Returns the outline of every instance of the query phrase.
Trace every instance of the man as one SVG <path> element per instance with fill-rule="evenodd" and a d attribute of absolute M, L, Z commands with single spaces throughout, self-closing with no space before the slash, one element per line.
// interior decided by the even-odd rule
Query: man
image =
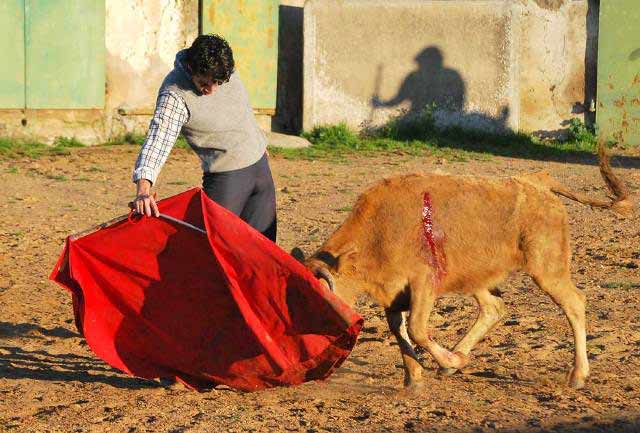
<path fill-rule="evenodd" d="M 173 69 L 164 80 L 160 88 L 155 111 L 147 136 L 136 161 L 133 177 L 137 187 L 134 209 L 140 214 L 159 216 L 159 212 L 150 191 L 178 136 L 181 131 L 189 144 L 200 158 L 203 171 L 203 189 L 210 198 L 234 213 L 275 243 L 277 227 L 274 183 L 271 174 L 266 151 L 266 137 L 257 125 L 246 91 L 235 69 L 232 51 L 227 41 L 217 35 L 202 35 L 197 37 L 190 48 L 177 53 Z"/>

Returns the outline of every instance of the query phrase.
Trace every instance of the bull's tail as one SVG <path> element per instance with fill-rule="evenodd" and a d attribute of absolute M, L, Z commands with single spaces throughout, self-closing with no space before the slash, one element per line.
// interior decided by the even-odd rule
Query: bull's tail
<path fill-rule="evenodd" d="M 628 189 L 624 182 L 616 176 L 611 167 L 608 154 L 603 139 L 600 139 L 598 145 L 599 166 L 601 174 L 607 187 L 613 196 L 611 200 L 602 200 L 589 197 L 586 195 L 574 192 L 559 182 L 551 186 L 551 191 L 568 198 L 590 206 L 609 209 L 623 216 L 629 216 L 633 215 L 634 209 L 634 204 L 632 200 Z"/>
<path fill-rule="evenodd" d="M 609 209 L 623 216 L 632 216 L 634 212 L 634 204 L 627 186 L 615 174 L 610 166 L 609 157 L 605 147 L 604 140 L 601 139 L 598 144 L 598 151 L 600 172 L 604 180 L 607 187 L 613 196 L 610 200 L 604 200 L 590 197 L 585 194 L 575 192 L 545 173 L 539 173 L 531 176 L 530 179 L 539 184 L 543 184 L 556 194 L 560 195 L 583 204 L 593 207 Z"/>

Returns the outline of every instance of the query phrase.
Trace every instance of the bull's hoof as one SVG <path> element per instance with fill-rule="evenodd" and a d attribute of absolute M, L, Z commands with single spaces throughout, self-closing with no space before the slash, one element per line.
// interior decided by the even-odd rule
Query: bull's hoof
<path fill-rule="evenodd" d="M 414 375 L 405 374 L 404 383 L 404 387 L 407 388 L 414 386 L 418 386 L 423 383 L 422 373 L 421 371 L 417 373 L 414 373 Z"/>
<path fill-rule="evenodd" d="M 424 381 L 413 381 L 407 385 L 406 381 L 403 388 L 397 392 L 399 397 L 413 397 L 420 394 L 424 392 L 425 386 Z"/>
<path fill-rule="evenodd" d="M 442 367 L 438 369 L 438 374 L 442 375 L 443 376 L 451 376 L 458 372 L 459 370 L 455 368 L 446 368 Z"/>
<path fill-rule="evenodd" d="M 469 356 L 466 355 L 460 352 L 456 351 L 456 352 L 452 353 L 448 360 L 448 365 L 443 366 L 444 368 L 458 370 L 464 367 L 468 364 L 470 360 Z"/>
<path fill-rule="evenodd" d="M 568 380 L 567 378 L 568 385 L 575 389 L 581 389 L 585 387 L 588 374 L 581 372 L 574 368 L 573 367 L 568 376 Z"/>

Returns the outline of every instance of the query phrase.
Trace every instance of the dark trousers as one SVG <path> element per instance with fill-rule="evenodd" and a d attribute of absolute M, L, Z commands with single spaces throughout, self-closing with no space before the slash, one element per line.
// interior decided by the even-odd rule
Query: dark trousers
<path fill-rule="evenodd" d="M 259 161 L 248 167 L 241 169 L 217 173 L 203 173 L 203 189 L 209 198 L 235 214 L 269 239 L 276 243 L 277 227 L 275 189 L 266 153 Z"/>

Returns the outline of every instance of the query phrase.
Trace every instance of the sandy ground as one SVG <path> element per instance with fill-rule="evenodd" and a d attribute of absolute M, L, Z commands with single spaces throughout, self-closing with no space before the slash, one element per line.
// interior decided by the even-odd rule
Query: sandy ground
<path fill-rule="evenodd" d="M 431 359 L 425 355 L 426 387 L 413 394 L 403 392 L 401 360 L 397 345 L 387 330 L 382 311 L 365 298 L 356 307 L 365 319 L 365 327 L 351 356 L 335 374 L 325 382 L 247 394 L 223 388 L 204 393 L 191 392 L 179 385 L 169 387 L 123 375 L 97 359 L 75 331 L 69 293 L 47 280 L 66 236 L 123 213 L 135 190 L 128 179 L 138 149 L 131 146 L 79 149 L 69 156 L 0 162 L 0 299 L 0 432 L 239 432 L 288 431 L 317 432 L 640 432 L 640 219 L 623 220 L 609 212 L 594 210 L 568 202 L 574 252 L 573 275 L 588 299 L 588 344 L 592 376 L 585 390 L 575 391 L 565 386 L 564 379 L 572 360 L 573 347 L 569 326 L 559 309 L 523 274 L 515 274 L 501 287 L 509 311 L 504 323 L 476 348 L 471 364 L 460 374 L 440 378 Z M 280 222 L 279 244 L 286 250 L 297 245 L 311 253 L 345 217 L 359 192 L 375 180 L 392 174 L 439 169 L 454 172 L 493 175 L 515 174 L 545 168 L 578 191 L 603 196 L 603 186 L 592 157 L 574 157 L 567 163 L 494 157 L 487 161 L 449 162 L 428 157 L 388 155 L 372 157 L 356 157 L 339 163 L 271 159 L 277 187 Z M 437 340 L 450 348 L 471 324 L 477 311 L 470 299 L 448 298 L 440 300 L 430 322 Z M 165 197 L 200 184 L 198 162 L 188 150 L 175 150 L 158 183 L 159 196 Z M 640 185 L 640 153 L 614 160 L 620 174 L 632 185 Z"/>

